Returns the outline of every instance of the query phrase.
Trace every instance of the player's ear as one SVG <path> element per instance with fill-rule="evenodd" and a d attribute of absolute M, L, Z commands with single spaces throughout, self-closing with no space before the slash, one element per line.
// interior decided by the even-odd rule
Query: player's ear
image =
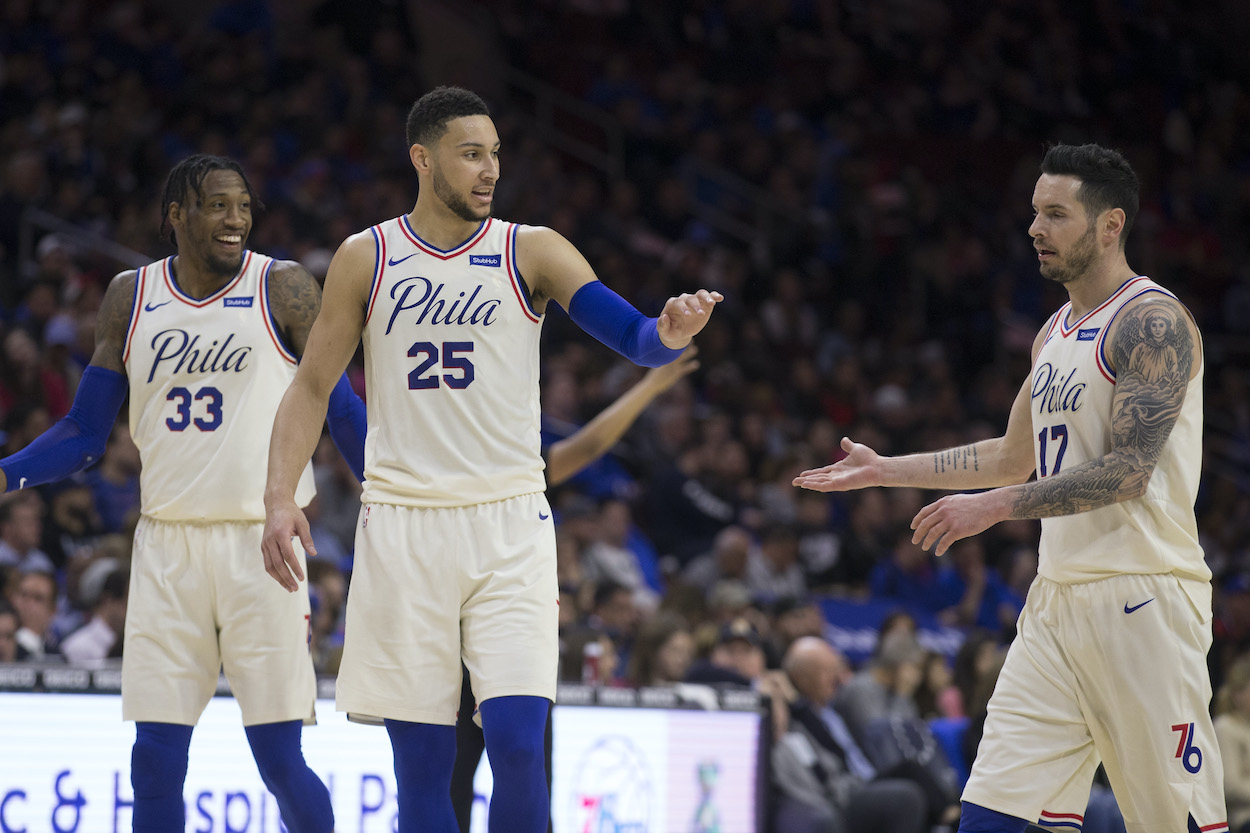
<path fill-rule="evenodd" d="M 432 155 L 430 151 L 425 145 L 417 143 L 410 146 L 410 159 L 415 170 L 420 174 L 427 174 L 431 171 Z"/>
<path fill-rule="evenodd" d="M 185 223 L 185 214 L 181 202 L 170 202 L 167 213 L 167 221 L 170 226 L 176 229 L 182 227 Z"/>
<path fill-rule="evenodd" d="M 1125 213 L 1122 209 L 1117 207 L 1107 211 L 1103 219 L 1103 235 L 1110 240 L 1119 238 L 1123 231 L 1126 217 Z"/>

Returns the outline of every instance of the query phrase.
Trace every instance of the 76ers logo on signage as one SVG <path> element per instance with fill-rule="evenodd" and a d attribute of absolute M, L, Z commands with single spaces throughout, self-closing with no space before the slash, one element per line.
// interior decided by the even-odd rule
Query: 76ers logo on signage
<path fill-rule="evenodd" d="M 1180 740 L 1174 757 L 1180 759 L 1185 769 L 1192 774 L 1198 773 L 1201 768 L 1203 758 L 1202 751 L 1193 743 L 1194 729 L 1195 724 L 1191 722 L 1172 725 L 1171 730 L 1180 734 Z"/>

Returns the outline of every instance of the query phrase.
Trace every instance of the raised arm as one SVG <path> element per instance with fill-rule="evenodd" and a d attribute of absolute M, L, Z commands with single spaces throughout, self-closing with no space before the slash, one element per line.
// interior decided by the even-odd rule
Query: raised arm
<path fill-rule="evenodd" d="M 70 412 L 19 452 L 0 461 L 0 491 L 36 486 L 61 479 L 92 464 L 103 454 L 107 440 L 128 390 L 123 357 L 126 337 L 135 299 L 136 271 L 119 273 L 108 285 L 97 316 L 95 347 L 91 361 L 82 376 Z"/>
<path fill-rule="evenodd" d="M 914 541 L 942 555 L 952 542 L 977 533 L 1000 521 L 1010 519 L 1036 519 L 1081 513 L 1144 495 L 1152 472 L 1179 416 L 1189 382 L 1197 371 L 1201 356 L 1200 338 L 1193 320 L 1181 304 L 1169 296 L 1150 294 L 1129 303 L 1117 318 L 1107 337 L 1117 381 L 1112 401 L 1112 448 L 1102 456 L 1039 480 L 975 495 L 950 495 L 924 508 L 913 521 Z M 1152 323 L 1162 333 L 1151 338 Z"/>
<path fill-rule="evenodd" d="M 657 318 L 647 318 L 616 293 L 598 281 L 589 264 L 575 247 L 554 230 L 542 227 L 522 227 L 517 233 L 517 266 L 523 278 L 530 284 L 535 309 L 543 310 L 548 300 L 556 300 L 579 326 L 606 345 L 637 364 L 657 366 L 673 361 L 707 323 L 716 303 L 724 299 L 721 293 L 702 289 L 670 298 Z"/>
<path fill-rule="evenodd" d="M 547 481 L 549 486 L 555 486 L 565 481 L 608 451 L 619 440 L 648 405 L 680 379 L 698 368 L 697 348 L 692 345 L 686 348 L 676 361 L 647 371 L 643 378 L 581 428 L 571 435 L 552 444 L 548 453 Z"/>
<path fill-rule="evenodd" d="M 372 236 L 364 232 L 348 238 L 335 255 L 326 278 L 325 301 L 310 330 L 301 363 L 278 408 L 272 431 L 265 498 L 266 524 L 262 548 L 268 573 L 293 593 L 304 578 L 290 541 L 297 534 L 307 552 L 315 554 L 306 518 L 293 499 L 298 480 L 319 439 L 331 394 L 359 343 L 364 324 L 365 307 L 374 269 L 375 250 Z"/>

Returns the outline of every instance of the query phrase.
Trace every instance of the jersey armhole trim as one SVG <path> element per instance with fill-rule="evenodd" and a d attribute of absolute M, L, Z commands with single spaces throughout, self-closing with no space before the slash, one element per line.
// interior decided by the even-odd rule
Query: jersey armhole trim
<path fill-rule="evenodd" d="M 370 231 L 373 235 L 375 243 L 375 265 L 364 322 L 367 325 L 371 317 L 381 285 L 383 268 L 386 261 L 386 246 L 385 237 L 381 232 L 381 225 L 371 226 Z"/>
<path fill-rule="evenodd" d="M 264 325 L 272 341 L 282 358 L 292 365 L 298 364 L 298 358 L 286 343 L 279 330 L 271 308 L 269 289 L 269 279 L 275 260 L 270 258 L 263 269 L 260 279 L 260 296 Z"/>
<path fill-rule="evenodd" d="M 132 340 L 136 331 L 141 304 L 144 294 L 144 290 L 147 272 L 151 268 L 150 264 L 139 269 L 136 278 L 132 303 L 132 311 L 129 319 L 122 358 L 123 366 L 128 363 L 131 349 Z"/>
<path fill-rule="evenodd" d="M 529 320 L 535 323 L 541 323 L 541 316 L 533 309 L 530 299 L 529 289 L 521 275 L 516 262 L 516 240 L 519 224 L 509 224 L 505 245 L 505 262 L 512 287 L 524 313 Z"/>

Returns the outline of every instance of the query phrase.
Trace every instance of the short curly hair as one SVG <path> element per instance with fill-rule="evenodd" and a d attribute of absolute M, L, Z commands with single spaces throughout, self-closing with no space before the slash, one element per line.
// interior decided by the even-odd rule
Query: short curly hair
<path fill-rule="evenodd" d="M 449 86 L 440 86 L 425 94 L 415 102 L 409 112 L 406 123 L 406 137 L 409 147 L 415 144 L 428 145 L 438 140 L 447 130 L 447 123 L 453 119 L 478 115 L 490 115 L 489 108 L 480 96 L 464 88 Z"/>

